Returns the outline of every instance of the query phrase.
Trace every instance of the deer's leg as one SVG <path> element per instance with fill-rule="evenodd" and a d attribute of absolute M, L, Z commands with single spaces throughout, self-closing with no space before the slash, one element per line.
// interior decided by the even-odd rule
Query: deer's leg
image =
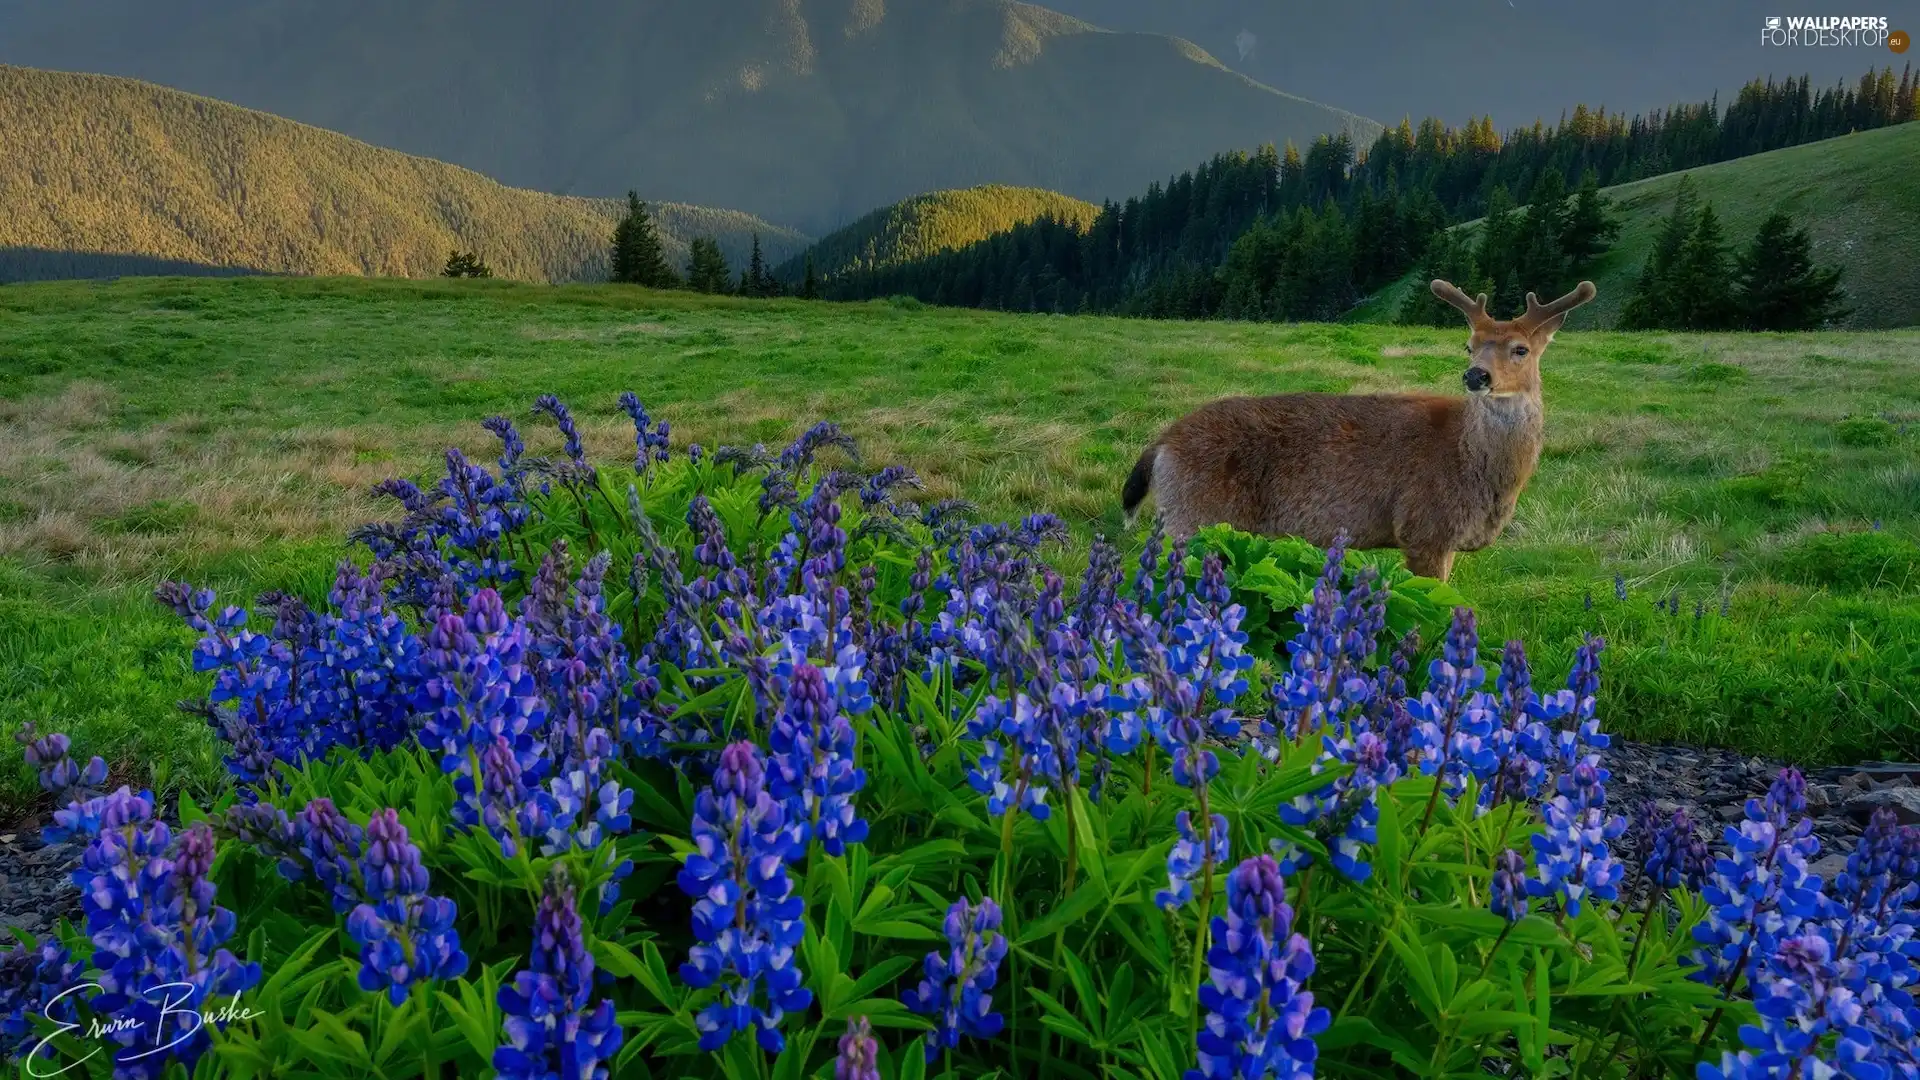
<path fill-rule="evenodd" d="M 1443 582 L 1449 578 L 1455 552 L 1449 551 L 1418 550 L 1405 552 L 1405 561 L 1408 569 L 1415 575 L 1435 578 Z"/>

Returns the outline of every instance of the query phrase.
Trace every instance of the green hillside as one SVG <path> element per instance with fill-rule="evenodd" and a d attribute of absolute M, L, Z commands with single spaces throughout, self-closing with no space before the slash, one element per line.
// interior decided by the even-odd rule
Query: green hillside
<path fill-rule="evenodd" d="M 617 204 L 508 188 L 469 170 L 369 145 L 342 135 L 167 88 L 120 78 L 0 66 L 0 124 L 7 146 L 0 158 L 0 248 L 45 250 L 53 262 L 80 254 L 127 255 L 212 266 L 319 275 L 362 274 L 421 277 L 438 274 L 451 248 L 477 249 L 498 275 L 540 282 L 602 278 Z M 714 234 L 737 266 L 755 232 L 778 258 L 798 250 L 808 238 L 737 212 L 665 203 L 657 208 L 670 259 L 683 264 L 690 238 Z"/>
<path fill-rule="evenodd" d="M 991 185 L 924 194 L 875 211 L 818 241 L 808 251 L 820 276 L 893 265 L 966 246 L 1045 215 L 1072 222 L 1084 231 L 1099 211 L 1095 205 L 1044 189 Z M 781 277 L 798 280 L 804 269 L 803 256 L 797 256 L 776 270 Z"/>
<path fill-rule="evenodd" d="M 1226 147 L 1297 142 L 1345 129 L 1363 146 L 1380 132 L 1376 122 L 1253 82 L 1187 41 L 1152 34 L 1114 33 L 1043 8 L 1007 0 L 579 0 L 561 5 L 391 3 L 386 0 L 204 0 L 191 4 L 155 4 L 148 0 L 66 0 L 40 4 L 0 4 L 0 61 L 131 76 L 227 100 L 481 171 L 506 183 L 552 192 L 617 197 L 632 185 L 650 197 L 733 207 L 819 235 L 915 194 L 995 182 L 1040 187 L 1083 198 L 1122 197 Z"/>
<path fill-rule="evenodd" d="M 1703 201 L 1711 203 L 1735 249 L 1748 243 L 1762 219 L 1779 208 L 1811 231 L 1816 261 L 1841 266 L 1852 313 L 1842 326 L 1863 329 L 1920 325 L 1920 276 L 1913 271 L 1920 258 L 1920 184 L 1915 181 L 1916 164 L 1920 162 L 1920 123 L 1907 123 L 1742 158 L 1604 189 L 1624 225 L 1615 246 L 1589 275 L 1599 288 L 1599 298 L 1582 313 L 1600 327 L 1613 326 L 1649 253 L 1681 176 L 1690 176 Z M 1411 275 L 1356 308 L 1349 321 L 1390 322 L 1415 278 Z M 1477 231 L 1478 221 L 1456 227 Z"/>

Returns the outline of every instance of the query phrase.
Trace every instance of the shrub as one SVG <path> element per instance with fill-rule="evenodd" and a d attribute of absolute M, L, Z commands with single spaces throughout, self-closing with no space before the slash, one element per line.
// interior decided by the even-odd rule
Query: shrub
<path fill-rule="evenodd" d="M 1066 534 L 1058 518 L 974 525 L 957 502 L 915 504 L 912 473 L 859 468 L 851 441 L 829 423 L 775 454 L 760 446 L 671 457 L 666 426 L 629 394 L 636 453 L 630 470 L 588 461 L 571 412 L 553 397 L 538 402 L 564 447 L 552 458 L 532 456 L 513 423 L 493 418 L 503 451 L 492 467 L 453 451 L 430 487 L 388 482 L 403 515 L 354 534 L 371 563 L 342 565 L 326 601 L 262 596 L 252 614 L 180 583 L 159 590 L 196 632 L 195 667 L 213 677 L 200 711 L 222 733 L 235 786 L 208 809 L 182 799 L 178 840 L 149 800 L 79 767 L 63 737 L 26 734 L 28 757 L 59 804 L 52 836 L 86 843 L 85 926 L 5 955 L 8 1045 L 49 1070 L 95 1050 L 78 1036 L 184 971 L 187 1007 L 211 1017 L 197 1038 L 137 1061 L 142 1029 L 118 1029 L 112 1048 L 128 1076 L 173 1063 L 223 1075 L 260 1075 L 302 1061 L 317 1076 L 1308 1076 L 1335 1073 L 1816 1075 L 1906 1061 L 1917 831 L 1878 817 L 1842 875 L 1826 888 L 1808 870 L 1804 783 L 1791 771 L 1748 810 L 1717 863 L 1691 822 L 1642 811 L 1630 870 L 1615 850 L 1629 823 L 1608 807 L 1595 708 L 1602 643 L 1579 648 L 1564 687 L 1536 686 L 1519 642 L 1484 667 L 1470 608 L 1446 614 L 1441 655 L 1415 674 L 1423 608 L 1451 598 L 1438 584 L 1385 577 L 1339 548 L 1323 553 L 1220 531 L 1188 544 L 1154 539 L 1127 574 L 1120 550 L 1097 539 L 1081 587 L 1070 592 L 1041 556 Z M 1251 679 L 1253 634 L 1270 626 L 1283 609 L 1296 628 L 1263 691 Z M 1240 596 L 1257 593 L 1269 625 L 1249 630 Z M 99 974 L 95 995 L 55 995 L 54 986 Z M 1296 593 L 1277 583 L 1318 561 L 1312 583 Z"/>
<path fill-rule="evenodd" d="M 1894 424 L 1884 418 L 1876 416 L 1846 417 L 1835 424 L 1835 437 L 1842 445 L 1853 447 L 1873 447 L 1891 445 L 1898 437 L 1898 430 Z"/>
<path fill-rule="evenodd" d="M 1837 589 L 1862 590 L 1879 586 L 1900 591 L 1920 573 L 1920 546 L 1881 530 L 1849 532 L 1819 532 L 1804 537 L 1782 550 L 1776 559 L 1776 573 L 1785 580 Z"/>

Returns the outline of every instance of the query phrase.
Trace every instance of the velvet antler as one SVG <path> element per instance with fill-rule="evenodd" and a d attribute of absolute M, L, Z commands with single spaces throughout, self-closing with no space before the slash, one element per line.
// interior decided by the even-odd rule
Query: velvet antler
<path fill-rule="evenodd" d="M 1484 292 L 1475 299 L 1469 299 L 1465 293 L 1452 283 L 1439 279 L 1435 279 L 1429 284 L 1435 296 L 1459 310 L 1466 315 L 1470 322 L 1478 322 L 1488 319 L 1486 305 L 1488 298 Z"/>
<path fill-rule="evenodd" d="M 1542 305 L 1535 294 L 1529 291 L 1526 296 L 1526 310 L 1519 320 L 1536 326 L 1570 311 L 1593 300 L 1597 290 L 1591 281 L 1583 281 L 1573 290 L 1548 304 Z"/>

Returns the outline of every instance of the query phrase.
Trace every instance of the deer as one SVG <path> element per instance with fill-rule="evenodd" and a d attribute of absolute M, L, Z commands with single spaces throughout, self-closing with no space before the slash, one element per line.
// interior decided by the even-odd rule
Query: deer
<path fill-rule="evenodd" d="M 1295 536 L 1325 548 L 1342 536 L 1352 550 L 1398 549 L 1412 574 L 1447 581 L 1457 552 L 1477 551 L 1493 543 L 1513 518 L 1519 497 L 1537 468 L 1545 431 L 1539 362 L 1569 313 L 1596 297 L 1590 280 L 1548 304 L 1527 292 L 1525 313 L 1505 322 L 1488 315 L 1486 293 L 1472 299 L 1450 282 L 1434 279 L 1432 293 L 1464 314 L 1469 327 L 1463 396 L 1426 393 L 1300 393 L 1216 399 L 1173 422 L 1142 452 L 1122 488 L 1122 507 L 1130 526 L 1150 489 L 1155 495 L 1162 526 L 1172 538 L 1190 538 L 1200 527 L 1220 523 L 1263 536 Z"/>

